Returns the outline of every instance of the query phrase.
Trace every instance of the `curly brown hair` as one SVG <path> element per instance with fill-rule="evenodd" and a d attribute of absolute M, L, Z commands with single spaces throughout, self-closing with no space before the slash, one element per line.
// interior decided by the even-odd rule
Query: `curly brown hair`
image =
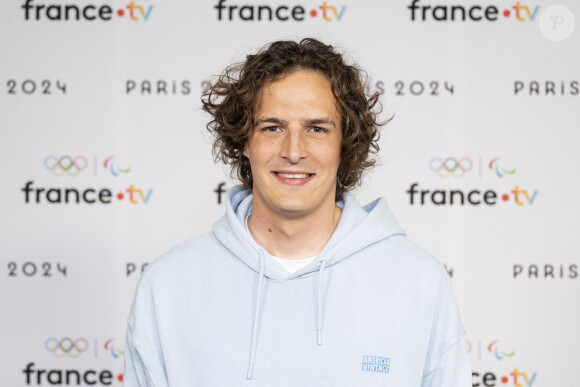
<path fill-rule="evenodd" d="M 379 127 L 387 122 L 379 122 L 380 105 L 378 93 L 369 94 L 365 74 L 357 65 L 345 63 L 342 54 L 336 52 L 333 46 L 325 44 L 313 38 L 304 38 L 300 42 L 288 41 L 276 41 L 268 44 L 253 55 L 248 55 L 245 62 L 237 63 L 227 67 L 224 71 L 202 96 L 203 110 L 211 115 L 212 119 L 206 126 L 209 132 L 214 135 L 213 154 L 216 161 L 220 160 L 232 166 L 232 177 L 237 175 L 246 189 L 253 189 L 253 180 L 249 159 L 242 154 L 254 127 L 254 108 L 259 91 L 266 83 L 275 81 L 292 71 L 301 70 L 310 70 L 319 71 L 329 79 L 341 116 L 341 140 L 340 163 L 337 174 L 336 200 L 342 199 L 342 194 L 358 185 L 365 170 L 375 165 L 376 161 L 375 155 L 378 151 Z"/>

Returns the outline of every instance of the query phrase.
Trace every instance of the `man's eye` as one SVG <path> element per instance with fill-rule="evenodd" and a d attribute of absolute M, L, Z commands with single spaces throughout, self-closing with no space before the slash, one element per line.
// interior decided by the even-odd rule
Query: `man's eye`
<path fill-rule="evenodd" d="M 312 127 L 310 130 L 315 133 L 323 133 L 327 131 L 326 129 L 319 127 Z"/>
<path fill-rule="evenodd" d="M 264 130 L 268 132 L 277 132 L 279 129 L 279 127 L 275 126 L 268 126 L 270 127 L 265 127 Z"/>

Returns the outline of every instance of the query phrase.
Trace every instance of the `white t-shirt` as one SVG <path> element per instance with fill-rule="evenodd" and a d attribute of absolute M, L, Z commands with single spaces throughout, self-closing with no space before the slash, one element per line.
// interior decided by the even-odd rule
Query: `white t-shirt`
<path fill-rule="evenodd" d="M 272 256 L 276 261 L 278 263 L 290 274 L 292 274 L 314 261 L 318 256 L 317 255 L 310 257 L 296 260 L 286 259 L 281 258 L 274 256 Z M 251 235 L 248 225 L 248 220 L 251 213 L 247 213 L 245 220 L 245 225 L 247 230 Z"/>
<path fill-rule="evenodd" d="M 317 255 L 312 257 L 295 260 L 279 258 L 274 256 L 273 257 L 285 270 L 291 274 L 306 266 L 312 262 L 317 258 Z"/>

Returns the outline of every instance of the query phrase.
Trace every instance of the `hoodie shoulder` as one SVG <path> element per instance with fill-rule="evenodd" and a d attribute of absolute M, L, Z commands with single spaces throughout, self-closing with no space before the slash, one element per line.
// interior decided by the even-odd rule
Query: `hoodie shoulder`
<path fill-rule="evenodd" d="M 201 236 L 182 243 L 174 247 L 153 261 L 145 270 L 142 276 L 143 281 L 154 281 L 158 278 L 172 278 L 194 270 L 199 270 L 207 264 L 208 258 L 216 256 L 216 250 L 223 251 L 212 232 Z"/>
<path fill-rule="evenodd" d="M 442 265 L 436 257 L 413 241 L 406 237 L 400 238 L 401 248 L 406 250 L 408 252 L 407 254 L 408 260 L 414 261 L 413 263 L 421 266 L 425 266 L 431 269 L 437 270 L 440 269 L 444 269 Z"/>
<path fill-rule="evenodd" d="M 446 280 L 448 276 L 447 271 L 437 258 L 404 235 L 395 235 L 378 243 L 376 247 L 377 251 L 384 251 L 390 257 L 389 262 L 390 269 L 396 269 L 409 274 L 413 273 L 414 278 L 431 282 L 438 283 L 442 280 Z"/>

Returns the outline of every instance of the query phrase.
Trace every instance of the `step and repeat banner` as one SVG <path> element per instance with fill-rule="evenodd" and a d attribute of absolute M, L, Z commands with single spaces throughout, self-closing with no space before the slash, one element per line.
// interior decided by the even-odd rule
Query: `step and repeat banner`
<path fill-rule="evenodd" d="M 520 1 L 422 0 L 381 1 L 327 0 L 13 0 L 0 3 L 0 165 L 0 311 L 0 366 L 3 386 L 56 385 L 122 385 L 125 324 L 136 284 L 147 264 L 178 243 L 206 233 L 224 211 L 224 192 L 234 184 L 227 169 L 214 163 L 199 96 L 221 69 L 272 40 L 314 37 L 335 45 L 367 71 L 369 88 L 381 94 L 384 117 L 395 116 L 381 132 L 380 165 L 371 171 L 355 194 L 364 203 L 384 195 L 411 238 L 439 258 L 452 280 L 467 333 L 474 386 L 580 386 L 580 266 L 579 180 L 576 176 L 580 162 L 580 25 L 580 3 L 574 1 L 524 0 Z"/>

